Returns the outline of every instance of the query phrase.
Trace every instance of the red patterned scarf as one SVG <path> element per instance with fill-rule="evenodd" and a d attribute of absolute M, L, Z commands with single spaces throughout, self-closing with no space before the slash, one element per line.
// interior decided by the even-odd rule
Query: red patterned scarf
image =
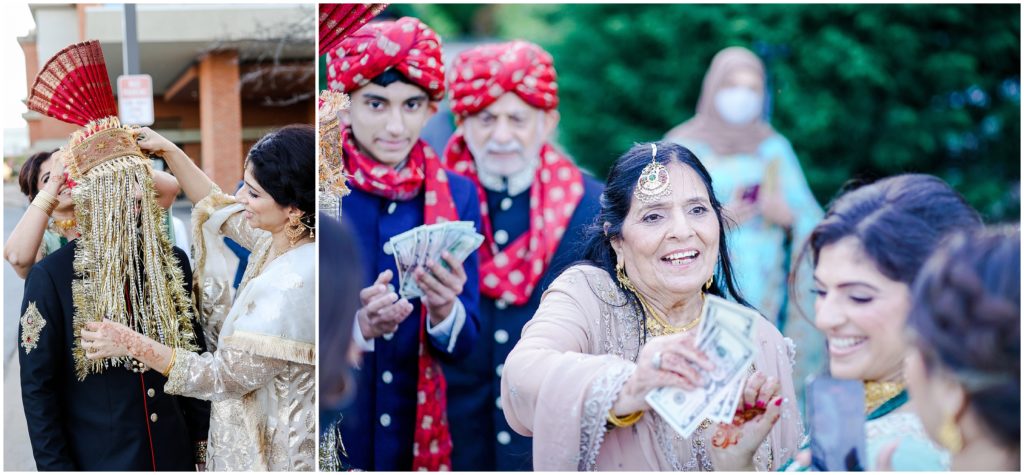
<path fill-rule="evenodd" d="M 530 213 L 529 230 L 499 252 L 494 239 L 487 206 L 486 193 L 479 180 L 475 163 L 462 132 L 458 131 L 451 139 L 445 153 L 445 163 L 450 169 L 471 179 L 476 183 L 481 201 L 481 212 L 485 241 L 481 249 L 480 260 L 481 293 L 493 299 L 502 299 L 517 306 L 525 304 L 549 265 L 567 228 L 573 214 L 584 194 L 582 172 L 568 159 L 548 144 L 544 144 L 540 151 L 541 162 L 530 190 Z"/>
<path fill-rule="evenodd" d="M 398 173 L 392 168 L 382 164 L 360 152 L 352 139 L 351 129 L 346 129 L 341 137 L 345 169 L 353 172 L 353 184 L 355 188 L 392 200 L 410 200 L 423 190 L 425 203 L 424 224 L 459 220 L 447 181 L 447 176 L 438 158 L 424 140 L 418 140 L 411 151 L 404 167 Z M 419 345 L 416 418 L 414 432 L 413 461 L 412 470 L 446 471 L 451 469 L 451 454 L 452 446 L 446 411 L 446 382 L 440 365 L 428 349 L 426 328 L 427 314 L 426 307 L 421 305 Z"/>

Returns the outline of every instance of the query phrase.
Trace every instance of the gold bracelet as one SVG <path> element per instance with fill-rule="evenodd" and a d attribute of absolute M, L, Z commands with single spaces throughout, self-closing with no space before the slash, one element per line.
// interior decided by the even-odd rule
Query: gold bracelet
<path fill-rule="evenodd" d="M 645 412 L 640 410 L 625 416 L 620 417 L 616 416 L 612 410 L 609 410 L 607 420 L 616 427 L 628 427 L 638 422 Z"/>
<path fill-rule="evenodd" d="M 170 361 L 167 367 L 162 373 L 163 377 L 168 377 L 175 364 L 176 358 L 176 348 L 172 348 L 172 352 L 171 354 Z"/>
<path fill-rule="evenodd" d="M 39 189 L 31 204 L 42 210 L 47 215 L 51 215 L 53 211 L 58 205 L 58 200 L 54 195 L 42 189 Z"/>

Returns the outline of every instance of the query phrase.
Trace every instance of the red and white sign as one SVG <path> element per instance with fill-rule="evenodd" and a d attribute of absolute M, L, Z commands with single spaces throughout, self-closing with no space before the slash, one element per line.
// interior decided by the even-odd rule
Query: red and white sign
<path fill-rule="evenodd" d="M 121 123 L 127 125 L 149 126 L 153 124 L 154 120 L 153 92 L 151 75 L 146 74 L 126 75 L 119 76 L 117 81 L 119 114 Z"/>

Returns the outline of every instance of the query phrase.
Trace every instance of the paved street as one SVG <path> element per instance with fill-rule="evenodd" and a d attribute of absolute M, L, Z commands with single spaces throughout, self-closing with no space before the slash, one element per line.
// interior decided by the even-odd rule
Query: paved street
<path fill-rule="evenodd" d="M 3 323 L 4 383 L 4 471 L 36 471 L 28 438 L 27 427 L 22 407 L 17 352 L 17 330 L 24 282 L 5 261 L 3 265 L 4 316 Z M 16 183 L 4 183 L 4 238 L 5 243 L 24 211 L 29 201 L 21 193 Z"/>
<path fill-rule="evenodd" d="M 5 261 L 3 267 L 4 316 L 3 322 L 4 386 L 4 438 L 4 471 L 35 471 L 21 400 L 19 368 L 16 350 L 18 342 L 18 324 L 22 299 L 24 282 Z M 28 205 L 28 201 L 21 193 L 16 183 L 4 183 L 4 243 Z M 186 201 L 178 201 L 173 207 L 173 214 L 184 222 L 187 228 L 190 222 L 190 204 Z"/>

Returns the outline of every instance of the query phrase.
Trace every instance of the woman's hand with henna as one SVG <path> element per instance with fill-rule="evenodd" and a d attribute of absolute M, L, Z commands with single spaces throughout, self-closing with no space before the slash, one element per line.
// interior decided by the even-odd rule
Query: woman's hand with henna
<path fill-rule="evenodd" d="M 736 413 L 731 424 L 719 424 L 711 440 L 712 444 L 711 456 L 716 470 L 753 470 L 753 455 L 779 418 L 783 399 L 780 394 L 780 385 L 778 379 L 755 371 L 746 381 Z"/>
<path fill-rule="evenodd" d="M 153 155 L 164 156 L 170 153 L 181 152 L 180 148 L 168 139 L 157 133 L 148 127 L 142 127 L 135 130 L 136 139 L 138 143 L 139 148 L 145 152 Z"/>
<path fill-rule="evenodd" d="M 81 333 L 82 345 L 88 359 L 98 359 L 127 356 L 132 356 L 130 352 L 130 346 L 141 336 L 122 324 L 105 319 L 101 322 L 87 322 Z"/>

